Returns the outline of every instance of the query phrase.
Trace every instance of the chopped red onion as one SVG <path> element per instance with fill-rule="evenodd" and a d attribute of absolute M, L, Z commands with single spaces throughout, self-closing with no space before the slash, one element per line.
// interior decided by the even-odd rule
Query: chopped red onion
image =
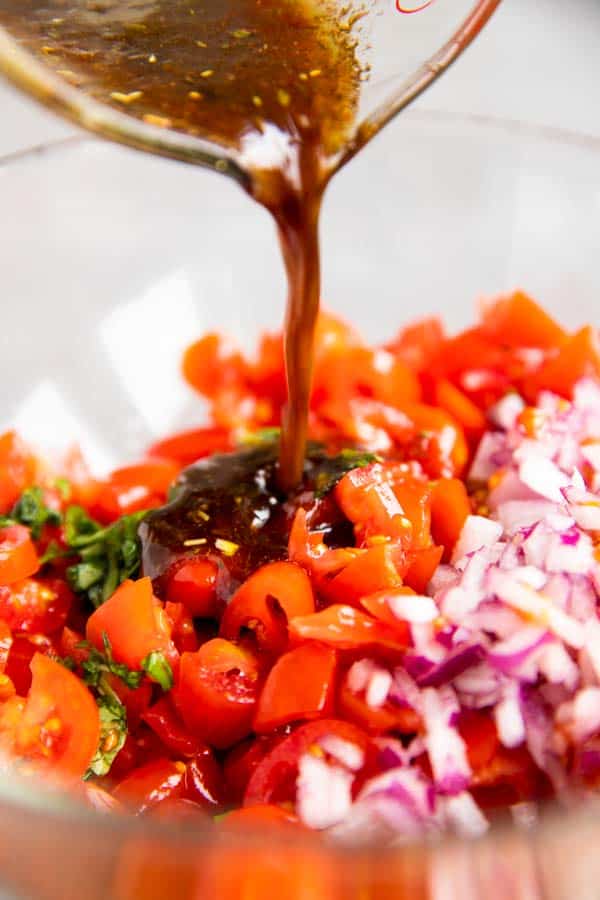
<path fill-rule="evenodd" d="M 466 520 L 453 552 L 452 562 L 455 562 L 474 552 L 491 546 L 498 541 L 502 533 L 502 526 L 490 519 L 480 516 L 470 515 Z"/>
<path fill-rule="evenodd" d="M 323 759 L 309 753 L 300 757 L 297 784 L 296 808 L 301 821 L 310 828 L 318 830 L 329 828 L 341 822 L 350 812 L 352 805 L 351 791 L 354 777 L 347 769 L 334 765 L 330 765 Z"/>

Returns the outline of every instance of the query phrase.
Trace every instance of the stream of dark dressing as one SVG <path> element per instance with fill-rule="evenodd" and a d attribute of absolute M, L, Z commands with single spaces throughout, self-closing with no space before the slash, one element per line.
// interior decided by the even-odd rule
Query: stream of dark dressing
<path fill-rule="evenodd" d="M 325 0 L 84 0 L 0 0 L 0 23 L 16 34 L 25 46 L 80 90 L 148 123 L 208 139 L 233 151 L 249 178 L 249 193 L 272 214 L 277 226 L 288 283 L 288 298 L 284 333 L 288 399 L 282 414 L 281 439 L 277 449 L 246 451 L 201 462 L 182 475 L 179 500 L 150 515 L 142 529 L 145 572 L 157 579 L 176 556 L 212 552 L 219 536 L 239 546 L 234 557 L 222 559 L 232 584 L 263 562 L 285 556 L 292 509 L 309 485 L 317 460 L 306 452 L 314 334 L 320 296 L 319 219 L 323 190 L 349 142 L 358 104 L 360 73 L 352 30 L 351 3 L 346 6 L 346 20 L 340 20 L 340 6 Z"/>

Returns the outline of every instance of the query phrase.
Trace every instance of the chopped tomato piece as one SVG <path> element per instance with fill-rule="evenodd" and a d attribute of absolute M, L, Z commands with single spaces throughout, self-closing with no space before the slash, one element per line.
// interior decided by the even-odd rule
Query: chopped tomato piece
<path fill-rule="evenodd" d="M 468 761 L 471 767 L 475 772 L 489 765 L 500 745 L 494 721 L 488 712 L 480 712 L 476 710 L 465 710 L 461 714 L 458 726 L 461 736 L 466 743 Z"/>
<path fill-rule="evenodd" d="M 219 637 L 202 645 L 196 653 L 184 653 L 181 658 L 179 682 L 173 693 L 177 708 L 185 724 L 191 732 L 211 745 L 220 748 L 228 747 L 250 734 L 260 688 L 260 670 L 256 657 L 249 651 Z"/>
<path fill-rule="evenodd" d="M 37 652 L 31 662 L 32 681 L 22 716 L 14 732 L 14 752 L 18 756 L 30 759 L 34 765 L 41 765 L 65 776 L 81 777 L 86 771 L 97 749 L 100 736 L 100 722 L 97 704 L 89 691 L 79 678 L 59 663 Z"/>
<path fill-rule="evenodd" d="M 215 397 L 219 392 L 226 389 L 239 388 L 244 382 L 246 371 L 246 366 L 240 354 L 235 352 L 228 353 L 221 335 L 214 334 L 207 334 L 187 349 L 182 364 L 184 376 L 188 383 L 202 394 L 208 397 Z"/>
<path fill-rule="evenodd" d="M 241 803 L 248 783 L 253 772 L 262 759 L 282 740 L 282 736 L 273 734 L 249 738 L 234 747 L 227 754 L 224 761 L 224 774 L 226 798 L 229 804 L 237 804 Z"/>
<path fill-rule="evenodd" d="M 184 560 L 169 576 L 165 593 L 167 601 L 174 603 L 182 603 L 192 616 L 203 618 L 217 618 L 222 611 L 222 602 L 217 598 L 216 589 L 218 570 L 216 563 L 206 558 Z"/>
<path fill-rule="evenodd" d="M 5 620 L 0 619 L 0 674 L 4 673 L 13 641 L 11 630 Z"/>
<path fill-rule="evenodd" d="M 202 742 L 187 731 L 174 708 L 168 696 L 163 696 L 143 713 L 142 719 L 157 735 L 168 750 L 180 757 L 191 757 L 197 755 L 202 750 Z"/>
<path fill-rule="evenodd" d="M 513 347 L 536 347 L 547 349 L 558 347 L 566 337 L 564 330 L 534 301 L 520 290 L 511 295 L 483 305 L 481 327 L 482 333 L 495 342 Z"/>
<path fill-rule="evenodd" d="M 106 481 L 100 484 L 92 509 L 94 515 L 102 522 L 109 522 L 121 516 L 157 506 L 164 502 L 169 488 L 176 478 L 180 470 L 179 465 L 172 460 L 155 458 L 115 470 Z"/>
<path fill-rule="evenodd" d="M 60 630 L 64 625 L 74 600 L 74 595 L 66 583 L 59 578 L 35 579 L 28 578 L 6 587 L 0 585 L 0 617 L 6 621 L 12 630 L 18 632 L 39 633 L 51 635 Z"/>
<path fill-rule="evenodd" d="M 376 647 L 387 648 L 394 651 L 401 651 L 406 648 L 397 631 L 383 623 L 350 606 L 344 605 L 333 605 L 319 612 L 309 616 L 293 618 L 290 624 L 290 635 L 293 641 L 315 640 L 340 650 L 353 650 Z"/>
<path fill-rule="evenodd" d="M 411 594 L 416 592 L 410 587 L 404 585 L 393 588 L 389 588 L 361 598 L 360 604 L 371 616 L 395 629 L 401 642 L 408 645 L 410 639 L 410 635 L 407 623 L 394 616 L 389 605 L 388 600 L 391 596 Z"/>
<path fill-rule="evenodd" d="M 331 580 L 324 580 L 320 588 L 321 592 L 329 601 L 354 605 L 358 605 L 362 597 L 383 589 L 401 585 L 402 581 L 398 561 L 404 562 L 405 554 L 397 547 L 386 543 L 366 549 L 353 559 Z"/>
<path fill-rule="evenodd" d="M 225 452 L 231 449 L 231 441 L 229 429 L 210 427 L 184 431 L 153 444 L 148 451 L 149 455 L 176 461 L 180 466 L 187 466 L 202 458 L 218 452 Z"/>
<path fill-rule="evenodd" d="M 411 562 L 406 571 L 404 577 L 405 583 L 417 593 L 424 593 L 429 583 L 443 556 L 443 547 L 439 546 L 432 546 L 428 548 L 417 550 L 412 556 Z"/>
<path fill-rule="evenodd" d="M 150 578 L 143 578 L 136 581 L 126 580 L 110 598 L 91 615 L 87 623 L 86 633 L 87 639 L 96 647 L 102 651 L 104 644 L 104 634 L 109 638 L 114 658 L 118 661 L 125 663 L 129 668 L 140 670 L 142 662 L 150 653 L 156 651 L 164 654 L 165 658 L 172 664 L 177 661 L 177 653 L 171 639 L 171 626 L 160 603 L 153 595 Z"/>
<path fill-rule="evenodd" d="M 462 427 L 473 446 L 482 436 L 486 427 L 486 417 L 470 398 L 457 387 L 446 379 L 438 379 L 433 382 L 432 397 L 433 402 L 447 412 Z"/>
<path fill-rule="evenodd" d="M 369 744 L 369 739 L 365 732 L 350 723 L 335 719 L 321 719 L 301 726 L 277 744 L 255 768 L 248 784 L 244 799 L 244 806 L 250 806 L 295 801 L 297 775 L 300 758 L 327 737 L 334 737 L 354 746 L 365 754 Z"/>
<path fill-rule="evenodd" d="M 422 319 L 412 325 L 404 327 L 393 341 L 386 348 L 398 356 L 417 373 L 425 370 L 436 356 L 442 346 L 444 338 L 444 331 L 440 320 L 436 318 Z"/>
<path fill-rule="evenodd" d="M 281 656 L 270 671 L 261 693 L 254 722 L 254 730 L 258 733 L 269 732 L 280 726 L 305 719 L 310 719 L 330 714 L 332 709 L 337 659 L 334 650 L 321 644 L 308 642 Z"/>
<path fill-rule="evenodd" d="M 245 581 L 230 600 L 221 622 L 220 635 L 231 640 L 237 640 L 246 632 L 251 632 L 261 650 L 277 654 L 281 653 L 287 645 L 287 621 L 295 616 L 308 615 L 314 611 L 315 603 L 311 583 L 305 571 L 294 563 L 277 562 L 263 566 Z"/>
<path fill-rule="evenodd" d="M 396 704 L 390 701 L 378 707 L 374 707 L 368 704 L 364 696 L 351 690 L 345 679 L 339 690 L 337 710 L 338 714 L 371 734 L 381 734 L 391 731 L 396 731 L 402 734 L 413 734 L 419 730 L 420 722 L 419 715 L 409 706 Z"/>
<path fill-rule="evenodd" d="M 35 459 L 13 430 L 0 435 L 0 514 L 8 513 L 23 491 L 33 483 L 36 471 Z"/>
<path fill-rule="evenodd" d="M 434 484 L 431 496 L 431 529 L 433 538 L 436 544 L 442 545 L 444 549 L 444 560 L 449 560 L 467 518 L 471 513 L 471 504 L 464 483 L 458 479 L 440 479 Z"/>
<path fill-rule="evenodd" d="M 36 550 L 30 535 L 29 529 L 20 525 L 10 525 L 0 529 L 0 584 L 9 585 L 31 576 L 38 571 L 40 565 Z"/>
<path fill-rule="evenodd" d="M 26 696 L 31 686 L 32 677 L 30 665 L 35 653 L 52 654 L 56 651 L 52 640 L 44 635 L 36 634 L 32 635 L 22 634 L 14 634 L 5 669 L 5 673 L 12 681 L 18 694 L 22 697 Z"/>
<path fill-rule="evenodd" d="M 206 809 L 219 807 L 223 804 L 224 796 L 223 773 L 213 753 L 209 747 L 205 746 L 187 763 L 183 786 L 184 796 L 201 807 Z"/>
<path fill-rule="evenodd" d="M 597 331 L 592 326 L 587 326 L 565 340 L 556 356 L 549 358 L 541 368 L 532 376 L 531 383 L 527 382 L 525 386 L 531 399 L 535 399 L 535 395 L 541 390 L 548 390 L 567 398 L 571 398 L 576 382 L 586 376 L 600 376 L 600 344 Z"/>
<path fill-rule="evenodd" d="M 164 801 L 181 797 L 183 788 L 183 780 L 186 768 L 184 763 L 170 760 L 165 758 L 157 758 L 134 770 L 121 781 L 113 791 L 113 796 L 126 807 L 139 814 L 145 812 Z"/>

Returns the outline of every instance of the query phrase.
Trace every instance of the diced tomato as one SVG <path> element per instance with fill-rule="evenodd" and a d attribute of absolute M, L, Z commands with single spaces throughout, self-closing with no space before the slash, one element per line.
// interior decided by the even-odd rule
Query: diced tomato
<path fill-rule="evenodd" d="M 173 693 L 177 708 L 185 724 L 191 732 L 214 747 L 221 748 L 228 747 L 250 734 L 260 687 L 260 671 L 257 659 L 251 652 L 221 638 L 217 638 L 202 645 L 196 653 L 184 653 L 181 658 L 179 682 Z"/>
<path fill-rule="evenodd" d="M 331 602 L 346 603 L 352 605 L 358 605 L 362 597 L 383 589 L 401 585 L 402 581 L 400 571 L 405 570 L 397 565 L 399 561 L 404 562 L 405 555 L 401 549 L 391 544 L 383 543 L 365 550 L 351 561 L 336 575 L 330 580 L 323 580 L 319 591 Z"/>
<path fill-rule="evenodd" d="M 36 471 L 36 463 L 34 458 L 13 430 L 0 435 L 0 514 L 8 513 L 23 491 L 33 483 Z"/>
<path fill-rule="evenodd" d="M 201 642 L 193 621 L 192 617 L 184 605 L 180 603 L 171 603 L 167 601 L 165 604 L 165 612 L 172 624 L 172 639 L 179 653 L 196 651 L 199 647 Z"/>
<path fill-rule="evenodd" d="M 534 401 L 539 390 L 548 390 L 570 399 L 576 383 L 586 376 L 600 376 L 600 345 L 597 330 L 591 326 L 587 326 L 565 340 L 562 344 L 557 355 L 550 357 L 525 385 L 528 398 Z"/>
<path fill-rule="evenodd" d="M 203 618 L 218 618 L 222 612 L 223 606 L 221 601 L 217 598 L 216 587 L 218 569 L 216 564 L 213 560 L 206 558 L 186 559 L 169 574 L 165 592 L 166 601 L 183 604 L 191 616 Z"/>
<path fill-rule="evenodd" d="M 398 705 L 388 700 L 383 706 L 377 707 L 370 706 L 366 701 L 364 695 L 358 694 L 351 690 L 345 679 L 339 689 L 337 711 L 340 716 L 372 734 L 381 734 L 391 731 L 406 734 L 413 734 L 419 730 L 420 722 L 419 715 L 410 707 L 406 705 Z"/>
<path fill-rule="evenodd" d="M 5 620 L 0 619 L 0 674 L 4 673 L 7 664 L 10 651 L 13 643 L 13 639 L 11 630 Z"/>
<path fill-rule="evenodd" d="M 35 579 L 27 578 L 8 587 L 0 586 L 0 618 L 4 619 L 13 631 L 33 634 L 38 633 L 53 635 L 64 626 L 74 601 L 74 595 L 66 583 L 59 578 Z"/>
<path fill-rule="evenodd" d="M 484 335 L 495 342 L 513 347 L 533 347 L 548 349 L 560 346 L 566 337 L 564 330 L 534 301 L 520 290 L 511 295 L 485 304 L 482 309 L 481 330 Z"/>
<path fill-rule="evenodd" d="M 469 450 L 463 430 L 458 422 L 444 410 L 430 405 L 414 403 L 410 405 L 404 405 L 403 409 L 412 422 L 417 432 L 414 440 L 405 445 L 405 455 L 421 463 L 430 477 L 437 477 L 459 475 L 463 472 L 469 457 Z"/>
<path fill-rule="evenodd" d="M 31 539 L 29 529 L 20 525 L 12 525 L 0 529 L 0 585 L 9 585 L 33 575 L 39 568 L 39 561 L 35 547 Z"/>
<path fill-rule="evenodd" d="M 249 738 L 239 744 L 227 753 L 224 762 L 224 779 L 226 799 L 229 804 L 241 804 L 248 783 L 255 769 L 264 757 L 283 739 L 282 735 L 274 735 L 270 734 Z"/>
<path fill-rule="evenodd" d="M 181 466 L 187 466 L 202 458 L 218 452 L 225 452 L 231 449 L 231 437 L 228 429 L 212 427 L 206 427 L 184 431 L 153 444 L 148 451 L 149 456 L 173 460 Z"/>
<path fill-rule="evenodd" d="M 213 821 L 199 804 L 189 799 L 176 797 L 168 798 L 147 809 L 146 813 L 153 818 L 171 821 L 177 821 L 196 820 L 208 825 Z"/>
<path fill-rule="evenodd" d="M 165 695 L 143 713 L 142 718 L 151 729 L 156 733 L 167 749 L 179 757 L 190 757 L 195 756 L 202 750 L 202 742 L 187 731 L 174 708 L 169 697 Z"/>
<path fill-rule="evenodd" d="M 315 603 L 311 583 L 305 571 L 293 562 L 274 562 L 261 567 L 242 584 L 228 603 L 221 622 L 220 634 L 230 640 L 237 640 L 246 632 L 251 632 L 261 650 L 277 655 L 287 647 L 287 621 L 295 616 L 307 615 L 314 611 Z"/>
<path fill-rule="evenodd" d="M 249 781 L 244 800 L 244 806 L 252 806 L 293 801 L 295 797 L 299 760 L 324 738 L 332 736 L 351 744 L 366 753 L 369 743 L 369 739 L 365 732 L 350 723 L 335 719 L 321 719 L 301 726 L 280 742 L 275 747 L 256 767 Z"/>
<path fill-rule="evenodd" d="M 153 595 L 151 580 L 146 577 L 136 581 L 126 580 L 110 598 L 91 615 L 87 622 L 86 635 L 91 644 L 102 650 L 104 633 L 108 636 L 114 657 L 117 661 L 125 663 L 130 669 L 139 670 L 143 659 L 154 651 L 161 652 L 171 664 L 177 661 L 177 652 L 171 640 L 171 626 L 160 603 Z"/>
<path fill-rule="evenodd" d="M 410 639 L 410 632 L 407 623 L 394 616 L 389 605 L 388 600 L 391 596 L 411 594 L 416 592 L 410 587 L 403 585 L 398 587 L 390 588 L 362 597 L 360 603 L 361 607 L 365 610 L 374 618 L 391 627 L 397 632 L 399 641 L 408 646 Z"/>
<path fill-rule="evenodd" d="M 110 685 L 126 708 L 128 725 L 132 728 L 137 728 L 148 710 L 152 700 L 153 687 L 150 681 L 146 679 L 142 680 L 141 684 L 136 688 L 130 688 L 117 676 L 109 675 L 108 678 Z"/>
<path fill-rule="evenodd" d="M 30 665 L 35 653 L 50 655 L 56 651 L 53 642 L 50 638 L 40 634 L 29 635 L 25 634 L 15 634 L 13 639 L 6 664 L 5 673 L 13 681 L 17 694 L 23 697 L 27 695 L 31 685 L 32 677 Z"/>
<path fill-rule="evenodd" d="M 410 564 L 406 570 L 404 577 L 405 583 L 417 593 L 425 593 L 427 587 L 443 556 L 443 547 L 434 545 L 428 548 L 417 550 L 412 554 Z"/>
<path fill-rule="evenodd" d="M 416 372 L 421 372 L 427 368 L 440 350 L 444 340 L 444 331 L 440 320 L 436 318 L 430 318 L 421 320 L 412 325 L 405 326 L 393 341 L 386 348 L 397 355 Z"/>
<path fill-rule="evenodd" d="M 463 429 L 472 446 L 476 445 L 486 429 L 486 417 L 470 398 L 457 387 L 448 380 L 442 378 L 434 380 L 432 387 L 432 401 L 448 413 Z"/>
<path fill-rule="evenodd" d="M 445 562 L 449 560 L 467 518 L 471 513 L 471 504 L 464 483 L 458 479 L 439 479 L 433 486 L 431 497 L 431 529 L 433 538 L 436 544 L 443 546 Z"/>
<path fill-rule="evenodd" d="M 157 758 L 135 769 L 122 780 L 113 791 L 113 796 L 127 808 L 137 813 L 143 813 L 160 803 L 168 799 L 176 799 L 182 797 L 183 781 L 186 768 L 184 763 L 164 758 Z"/>
<path fill-rule="evenodd" d="M 236 352 L 228 352 L 222 337 L 216 334 L 207 334 L 187 349 L 182 363 L 183 373 L 188 383 L 203 395 L 213 398 L 220 391 L 239 388 L 244 382 L 246 375 L 246 365 L 240 354 Z"/>
<path fill-rule="evenodd" d="M 123 779 L 135 768 L 138 763 L 138 750 L 136 741 L 129 732 L 122 747 L 118 752 L 113 761 L 110 771 L 111 780 L 119 781 Z"/>
<path fill-rule="evenodd" d="M 169 488 L 176 478 L 181 467 L 173 460 L 153 458 L 146 461 L 115 470 L 106 481 L 100 484 L 98 492 L 92 505 L 92 514 L 102 522 L 109 522 L 124 515 L 155 507 L 164 502 Z"/>
<path fill-rule="evenodd" d="M 92 695 L 79 678 L 58 662 L 38 653 L 31 660 L 32 681 L 23 713 L 14 732 L 14 753 L 19 757 L 29 759 L 36 766 L 42 766 L 65 776 L 81 777 L 87 769 L 97 749 L 100 736 L 100 724 L 98 708 Z"/>
<path fill-rule="evenodd" d="M 224 799 L 224 792 L 223 775 L 220 767 L 209 747 L 205 746 L 187 763 L 183 786 L 183 792 L 185 797 L 203 808 L 214 810 L 222 806 Z"/>
<path fill-rule="evenodd" d="M 488 712 L 480 712 L 476 710 L 462 710 L 458 725 L 459 731 L 466 745 L 469 764 L 475 772 L 489 765 L 500 745 L 494 721 Z"/>
<path fill-rule="evenodd" d="M 254 722 L 254 730 L 258 733 L 269 732 L 283 725 L 302 720 L 326 716 L 332 712 L 337 660 L 335 650 L 320 644 L 308 642 L 280 657 L 269 673 L 261 693 Z"/>
<path fill-rule="evenodd" d="M 307 640 L 319 641 L 331 647 L 341 650 L 354 650 L 378 647 L 398 652 L 406 648 L 397 631 L 383 623 L 350 606 L 344 605 L 333 605 L 313 615 L 293 618 L 290 623 L 290 636 L 293 641 L 299 642 Z"/>

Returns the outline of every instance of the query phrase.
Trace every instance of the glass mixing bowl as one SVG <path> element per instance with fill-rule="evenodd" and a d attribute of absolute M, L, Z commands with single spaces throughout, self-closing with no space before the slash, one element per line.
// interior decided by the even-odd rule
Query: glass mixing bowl
<path fill-rule="evenodd" d="M 198 169 L 137 154 L 85 138 L 78 138 L 0 162 L 0 261 L 3 313 L 0 335 L 0 427 L 15 425 L 27 439 L 51 453 L 78 440 L 98 471 L 135 456 L 156 436 L 203 421 L 202 403 L 182 383 L 178 365 L 183 348 L 206 329 L 225 330 L 250 348 L 260 329 L 280 327 L 286 289 L 271 221 L 233 183 Z M 507 122 L 410 111 L 334 180 L 326 200 L 323 225 L 325 305 L 355 322 L 372 339 L 390 337 L 402 322 L 438 312 L 455 328 L 472 320 L 477 299 L 520 286 L 528 290 L 570 328 L 596 319 L 600 292 L 600 142 Z M 7 776 L 0 778 L 0 877 L 14 896 L 67 900 L 71 898 L 268 900 L 272 895 L 289 900 L 472 900 L 505 898 L 598 900 L 600 817 L 550 810 L 542 816 L 525 807 L 514 826 L 493 830 L 481 841 L 402 846 L 391 850 L 333 848 L 315 838 L 294 839 L 262 833 L 237 835 L 100 815 Z"/>

